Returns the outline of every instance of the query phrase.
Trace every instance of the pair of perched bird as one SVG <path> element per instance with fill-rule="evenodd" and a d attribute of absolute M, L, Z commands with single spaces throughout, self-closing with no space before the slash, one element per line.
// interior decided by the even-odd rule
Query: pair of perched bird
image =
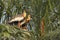
<path fill-rule="evenodd" d="M 9 24 L 13 24 L 18 26 L 18 28 L 27 29 L 27 26 L 26 28 L 27 24 L 27 22 L 28 24 L 31 18 L 31 16 L 29 15 L 27 16 L 25 9 L 22 14 L 16 16 L 9 21 Z"/>

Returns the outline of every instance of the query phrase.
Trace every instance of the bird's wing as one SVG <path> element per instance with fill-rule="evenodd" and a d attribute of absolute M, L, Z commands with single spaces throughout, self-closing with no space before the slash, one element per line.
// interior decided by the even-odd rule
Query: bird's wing
<path fill-rule="evenodd" d="M 9 23 L 16 21 L 20 21 L 24 19 L 24 17 L 17 17 L 9 21 Z"/>

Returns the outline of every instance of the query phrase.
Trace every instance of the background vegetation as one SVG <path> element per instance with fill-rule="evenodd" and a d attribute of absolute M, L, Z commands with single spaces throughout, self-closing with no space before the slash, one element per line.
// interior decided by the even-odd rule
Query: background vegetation
<path fill-rule="evenodd" d="M 59 32 L 60 28 L 60 0 L 0 0 L 0 39 L 3 40 L 60 40 L 60 30 Z M 28 16 L 28 14 L 31 14 L 32 18 L 32 20 L 30 21 L 30 25 L 29 26 L 33 28 L 30 28 L 30 31 L 26 31 L 21 29 L 16 28 L 18 27 L 13 26 L 9 26 L 7 23 L 7 21 L 9 21 L 12 16 L 19 14 L 21 14 L 23 9 L 25 8 Z M 40 30 L 42 18 L 44 18 L 44 34 L 45 35 L 41 36 L 41 28 Z"/>

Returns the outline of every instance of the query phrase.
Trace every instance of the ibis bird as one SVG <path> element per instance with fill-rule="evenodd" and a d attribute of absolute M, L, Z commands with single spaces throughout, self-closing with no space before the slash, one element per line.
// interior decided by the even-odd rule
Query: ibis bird
<path fill-rule="evenodd" d="M 16 16 L 8 22 L 10 23 L 8 24 L 14 23 L 12 24 L 17 24 L 18 28 L 27 29 L 26 24 L 27 26 L 27 24 L 30 20 L 31 16 L 29 14 L 27 18 L 27 15 L 25 9 L 22 14 Z"/>

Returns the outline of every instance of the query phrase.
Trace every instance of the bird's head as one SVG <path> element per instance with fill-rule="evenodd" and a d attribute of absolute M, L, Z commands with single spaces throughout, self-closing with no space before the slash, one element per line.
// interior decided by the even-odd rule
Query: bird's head
<path fill-rule="evenodd" d="M 31 15 L 28 15 L 27 21 L 30 21 L 31 17 Z"/>

